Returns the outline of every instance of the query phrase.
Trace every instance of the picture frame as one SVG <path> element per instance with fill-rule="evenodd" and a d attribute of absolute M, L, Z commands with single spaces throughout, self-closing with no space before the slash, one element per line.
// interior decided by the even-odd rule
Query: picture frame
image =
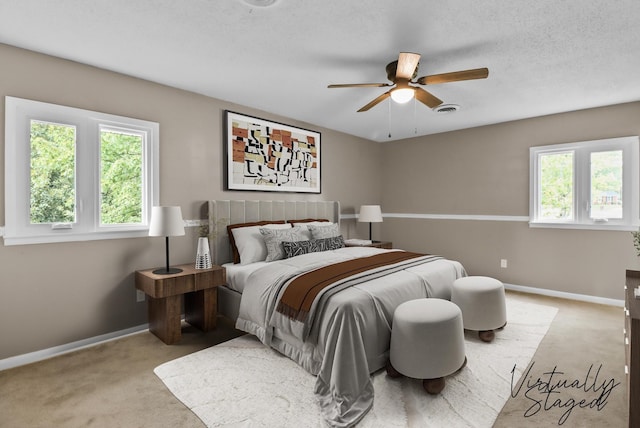
<path fill-rule="evenodd" d="M 225 109 L 225 128 L 224 137 L 226 153 L 225 158 L 225 190 L 236 190 L 303 193 L 321 193 L 321 133 L 231 111 Z"/>

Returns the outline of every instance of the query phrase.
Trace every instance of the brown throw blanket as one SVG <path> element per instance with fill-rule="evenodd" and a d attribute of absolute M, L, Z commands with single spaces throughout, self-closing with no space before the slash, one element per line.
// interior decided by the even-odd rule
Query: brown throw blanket
<path fill-rule="evenodd" d="M 287 286 L 277 306 L 276 310 L 289 318 L 304 322 L 309 314 L 313 303 L 317 296 L 326 288 L 338 281 L 353 275 L 377 268 L 424 256 L 423 254 L 401 251 L 394 251 L 346 261 L 326 266 L 300 275 L 292 280 Z"/>

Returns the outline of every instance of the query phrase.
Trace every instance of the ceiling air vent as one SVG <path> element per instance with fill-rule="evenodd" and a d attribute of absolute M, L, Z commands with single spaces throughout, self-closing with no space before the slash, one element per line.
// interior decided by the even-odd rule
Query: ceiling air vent
<path fill-rule="evenodd" d="M 452 113 L 453 113 L 459 110 L 461 106 L 454 104 L 442 104 L 432 109 L 436 112 L 445 114 Z"/>

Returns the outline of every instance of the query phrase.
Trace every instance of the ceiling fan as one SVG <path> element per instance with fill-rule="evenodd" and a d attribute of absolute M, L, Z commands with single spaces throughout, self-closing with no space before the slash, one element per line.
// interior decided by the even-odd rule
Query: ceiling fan
<path fill-rule="evenodd" d="M 358 112 L 367 111 L 384 100 L 390 97 L 398 103 L 406 103 L 414 97 L 419 101 L 433 109 L 444 102 L 420 87 L 414 86 L 412 84 L 427 85 L 467 80 L 488 78 L 488 68 L 481 68 L 424 76 L 416 79 L 420 57 L 417 53 L 401 52 L 397 61 L 393 61 L 386 66 L 387 77 L 392 83 L 332 84 L 327 88 L 368 87 L 386 87 L 393 86 L 393 88 L 379 96 L 358 110 Z"/>

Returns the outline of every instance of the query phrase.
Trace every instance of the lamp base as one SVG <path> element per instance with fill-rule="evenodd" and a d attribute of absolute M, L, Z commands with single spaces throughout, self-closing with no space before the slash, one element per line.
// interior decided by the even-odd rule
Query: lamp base
<path fill-rule="evenodd" d="M 161 268 L 151 271 L 155 274 L 162 275 L 174 274 L 182 272 L 184 270 L 177 268 Z"/>

